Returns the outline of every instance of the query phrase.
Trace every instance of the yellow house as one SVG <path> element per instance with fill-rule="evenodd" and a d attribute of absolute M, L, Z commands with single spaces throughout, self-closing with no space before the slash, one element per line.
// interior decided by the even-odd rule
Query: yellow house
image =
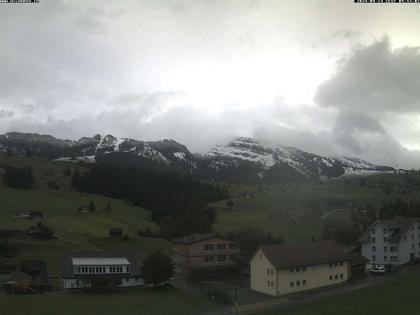
<path fill-rule="evenodd" d="M 338 284 L 348 280 L 348 255 L 333 241 L 327 240 L 325 241 L 305 242 L 293 244 L 269 245 L 261 246 L 254 255 L 250 262 L 251 288 L 252 290 L 273 296 L 288 294 Z"/>

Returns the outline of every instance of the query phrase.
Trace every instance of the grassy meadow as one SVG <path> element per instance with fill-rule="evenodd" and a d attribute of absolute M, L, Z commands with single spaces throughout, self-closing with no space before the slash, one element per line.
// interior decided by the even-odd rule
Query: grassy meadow
<path fill-rule="evenodd" d="M 18 255 L 9 260 L 19 260 L 31 258 L 37 258 L 46 260 L 49 271 L 53 276 L 59 274 L 61 261 L 63 254 L 73 251 L 108 250 L 129 251 L 135 252 L 142 256 L 149 254 L 153 250 L 159 249 L 169 252 L 169 245 L 166 241 L 141 237 L 137 237 L 137 230 L 149 228 L 153 230 L 157 230 L 157 225 L 152 221 L 148 210 L 134 206 L 128 201 L 108 198 L 101 196 L 76 192 L 70 185 L 71 177 L 63 175 L 63 171 L 69 166 L 73 172 L 76 169 L 83 171 L 83 166 L 68 163 L 45 161 L 47 160 L 10 157 L 2 155 L 0 159 L 0 165 L 7 164 L 18 166 L 32 166 L 36 181 L 31 190 L 14 189 L 6 186 L 0 181 L 0 229 L 25 229 L 35 224 L 39 221 L 13 217 L 19 212 L 27 212 L 31 210 L 41 210 L 45 217 L 42 222 L 51 228 L 60 239 L 42 240 L 24 236 L 10 240 L 19 247 Z M 110 202 L 111 206 L 110 213 L 101 212 L 91 213 L 79 213 L 78 208 L 84 204 L 88 204 L 92 200 L 97 210 L 103 208 Z M 123 228 L 123 233 L 129 235 L 129 241 L 124 241 L 120 239 L 112 240 L 108 237 L 109 228 L 118 227 Z M 47 181 L 54 181 L 59 185 L 59 189 L 52 189 L 47 186 Z"/>
<path fill-rule="evenodd" d="M 40 295 L 14 296 L 0 295 L 0 314 L 17 315 L 53 315 L 57 314 L 64 315 L 73 315 L 78 314 L 89 315 L 102 314 L 100 315 L 135 314 L 160 315 L 166 314 L 177 315 L 190 315 L 211 310 L 215 307 L 205 299 L 197 298 L 193 298 L 173 288 L 151 289 L 142 288 L 138 289 L 119 290 L 114 292 L 94 293 L 56 293 Z"/>
<path fill-rule="evenodd" d="M 331 180 L 323 184 L 297 184 L 265 186 L 257 190 L 251 191 L 246 185 L 242 191 L 252 192 L 247 195 L 237 194 L 232 200 L 235 206 L 230 210 L 226 205 L 226 201 L 221 201 L 211 204 L 217 209 L 218 215 L 217 221 L 214 226 L 214 230 L 222 234 L 230 230 L 245 227 L 254 227 L 269 231 L 274 235 L 281 235 L 287 242 L 294 241 L 311 240 L 312 236 L 319 237 L 322 229 L 322 222 L 327 217 L 334 217 L 341 220 L 350 220 L 351 209 L 354 205 L 363 206 L 368 204 L 378 208 L 382 201 L 394 200 L 398 198 L 405 199 L 420 199 L 420 194 L 418 190 L 406 195 L 396 188 L 391 194 L 386 194 L 384 190 L 375 186 L 378 181 L 392 181 L 397 187 L 404 184 L 404 175 L 378 174 L 366 177 L 366 184 L 362 186 L 358 184 L 359 178 L 341 179 Z M 314 213 L 310 210 L 315 205 L 320 209 L 319 213 Z M 241 190 L 236 185 L 236 191 Z"/>
<path fill-rule="evenodd" d="M 420 314 L 420 301 L 419 297 L 420 287 L 420 270 L 411 270 L 403 276 L 373 286 L 348 293 L 301 304 L 294 306 L 287 307 L 276 310 L 264 311 L 255 313 L 255 315 L 333 315 L 337 314 L 344 315 L 415 315 Z"/>

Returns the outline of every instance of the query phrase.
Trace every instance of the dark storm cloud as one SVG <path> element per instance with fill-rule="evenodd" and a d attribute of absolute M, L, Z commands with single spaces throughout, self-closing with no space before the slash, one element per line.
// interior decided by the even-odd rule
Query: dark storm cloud
<path fill-rule="evenodd" d="M 342 62 L 334 76 L 329 80 L 320 85 L 314 99 L 322 106 L 335 107 L 339 109 L 358 111 L 379 114 L 386 112 L 420 112 L 420 60 L 419 47 L 407 47 L 391 50 L 389 39 L 385 38 L 369 46 L 358 49 L 349 59 Z"/>

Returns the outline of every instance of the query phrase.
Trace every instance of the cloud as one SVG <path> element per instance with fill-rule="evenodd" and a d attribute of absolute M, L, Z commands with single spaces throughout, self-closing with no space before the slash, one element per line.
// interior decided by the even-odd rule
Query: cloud
<path fill-rule="evenodd" d="M 420 112 L 420 60 L 419 47 L 404 47 L 392 50 L 389 39 L 386 37 L 381 40 L 372 44 L 358 49 L 346 60 L 342 61 L 333 77 L 321 84 L 317 90 L 315 97 L 315 101 L 322 106 L 329 107 L 334 107 L 339 109 L 359 111 L 377 115 L 388 112 Z"/>
<path fill-rule="evenodd" d="M 0 119 L 3 118 L 8 118 L 13 116 L 14 114 L 14 112 L 10 110 L 2 109 L 0 109 Z"/>

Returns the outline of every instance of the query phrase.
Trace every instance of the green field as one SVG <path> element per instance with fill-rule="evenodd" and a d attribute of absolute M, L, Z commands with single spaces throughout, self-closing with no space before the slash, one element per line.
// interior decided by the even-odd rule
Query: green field
<path fill-rule="evenodd" d="M 82 315 L 106 314 L 104 315 L 119 314 L 128 314 L 163 315 L 163 314 L 184 315 L 195 314 L 213 309 L 215 307 L 205 299 L 193 298 L 175 289 L 169 288 L 163 288 L 161 289 L 140 289 L 120 290 L 115 292 L 97 293 L 58 293 L 41 295 L 13 296 L 0 295 L 0 314 L 15 315 L 73 315 L 78 314 Z"/>
<path fill-rule="evenodd" d="M 274 310 L 254 313 L 257 315 L 337 315 L 335 314 L 346 315 L 415 315 L 420 314 L 420 270 L 411 271 L 403 276 L 368 288 L 358 290 L 353 292 L 319 300 L 317 301 L 303 303 L 295 306 L 287 307 L 278 310 Z"/>
<path fill-rule="evenodd" d="M 351 208 L 355 205 L 364 206 L 368 204 L 379 207 L 382 201 L 394 200 L 398 198 L 405 199 L 420 199 L 419 191 L 417 190 L 408 195 L 396 190 L 390 194 L 386 194 L 383 189 L 375 187 L 375 183 L 380 180 L 393 181 L 396 185 L 404 183 L 404 175 L 381 174 L 366 177 L 367 184 L 363 186 L 358 185 L 358 178 L 350 178 L 350 183 L 344 179 L 331 180 L 323 184 L 300 184 L 264 186 L 260 191 L 244 196 L 236 197 L 231 199 L 235 204 L 233 209 L 228 209 L 224 200 L 211 204 L 217 209 L 218 215 L 217 221 L 214 226 L 214 230 L 222 234 L 228 231 L 238 229 L 242 227 L 254 227 L 269 231 L 275 235 L 280 235 L 287 241 L 295 241 L 310 240 L 312 236 L 319 237 L 322 227 L 323 215 L 336 209 L 342 209 L 331 214 L 331 216 L 342 220 L 349 220 Z M 317 205 L 321 211 L 315 215 L 311 211 L 312 205 Z M 244 187 L 244 191 L 249 191 L 249 187 Z M 236 185 L 235 190 L 240 190 Z"/>
<path fill-rule="evenodd" d="M 137 230 L 149 228 L 153 230 L 157 230 L 157 225 L 152 221 L 148 210 L 134 206 L 129 201 L 107 198 L 102 196 L 80 193 L 71 188 L 69 176 L 65 176 L 63 172 L 68 165 L 73 170 L 84 171 L 83 166 L 73 164 L 34 159 L 9 157 L 2 155 L 0 159 L 0 164 L 23 165 L 32 167 L 36 181 L 31 190 L 13 189 L 6 186 L 0 181 L 0 229 L 24 229 L 36 224 L 39 220 L 31 220 L 14 217 L 17 213 L 38 210 L 42 212 L 46 218 L 42 222 L 51 228 L 60 239 L 48 240 L 41 240 L 25 236 L 10 240 L 19 247 L 18 255 L 9 260 L 18 261 L 29 258 L 42 259 L 47 262 L 49 272 L 53 277 L 59 274 L 60 264 L 63 254 L 73 251 L 108 250 L 128 251 L 138 253 L 142 258 L 157 248 L 169 253 L 169 244 L 162 240 L 137 237 Z M 101 212 L 89 213 L 79 213 L 78 208 L 82 205 L 88 203 L 93 200 L 97 210 L 103 208 L 110 202 L 112 208 L 110 213 Z M 113 240 L 108 237 L 108 232 L 111 227 L 119 227 L 123 229 L 123 233 L 129 235 L 129 241 L 124 241 L 120 239 Z M 55 181 L 61 187 L 56 190 L 47 186 L 48 181 Z"/>

